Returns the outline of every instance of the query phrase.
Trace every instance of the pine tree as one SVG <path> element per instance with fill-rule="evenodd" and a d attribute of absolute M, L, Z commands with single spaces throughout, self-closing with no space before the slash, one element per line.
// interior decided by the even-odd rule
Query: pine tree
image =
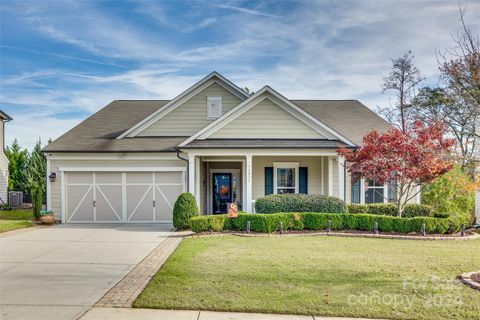
<path fill-rule="evenodd" d="M 36 144 L 28 159 L 27 172 L 27 180 L 28 188 L 32 197 L 33 213 L 36 219 L 39 218 L 45 192 L 46 192 L 46 160 L 44 156 L 41 151 L 41 141 L 39 140 Z"/>

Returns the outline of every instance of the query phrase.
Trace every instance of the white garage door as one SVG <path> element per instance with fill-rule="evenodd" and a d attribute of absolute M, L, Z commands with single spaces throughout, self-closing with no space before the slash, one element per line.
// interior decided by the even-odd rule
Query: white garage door
<path fill-rule="evenodd" d="M 66 222 L 158 222 L 171 223 L 174 202 L 183 189 L 183 172 L 66 172 L 65 177 L 66 194 L 65 198 Z"/>

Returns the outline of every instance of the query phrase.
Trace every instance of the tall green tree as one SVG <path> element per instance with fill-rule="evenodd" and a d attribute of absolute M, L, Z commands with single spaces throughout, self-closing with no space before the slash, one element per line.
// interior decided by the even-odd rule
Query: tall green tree
<path fill-rule="evenodd" d="M 9 190 L 13 190 L 17 191 L 28 192 L 27 183 L 26 171 L 28 158 L 28 151 L 21 148 L 16 138 L 10 147 L 6 147 L 5 153 L 9 161 L 9 180 L 8 184 Z"/>
<path fill-rule="evenodd" d="M 46 192 L 46 159 L 41 150 L 41 141 L 39 140 L 36 144 L 34 148 L 29 157 L 27 167 L 27 180 L 28 188 L 32 197 L 33 213 L 35 218 L 39 218 L 44 196 Z"/>

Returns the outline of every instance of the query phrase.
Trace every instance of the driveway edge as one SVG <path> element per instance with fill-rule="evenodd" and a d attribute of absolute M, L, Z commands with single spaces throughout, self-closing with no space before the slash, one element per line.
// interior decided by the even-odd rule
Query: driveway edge
<path fill-rule="evenodd" d="M 154 276 L 185 237 L 189 235 L 189 232 L 174 232 L 163 241 L 136 266 L 123 278 L 104 295 L 95 305 L 95 307 L 116 307 L 131 308 L 133 303 Z"/>

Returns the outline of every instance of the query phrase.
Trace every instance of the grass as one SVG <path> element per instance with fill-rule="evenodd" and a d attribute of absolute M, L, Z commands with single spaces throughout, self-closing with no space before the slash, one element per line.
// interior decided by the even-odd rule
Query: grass
<path fill-rule="evenodd" d="M 134 307 L 173 309 L 192 309 L 226 311 L 276 313 L 398 319 L 480 319 L 480 292 L 465 286 L 455 279 L 463 271 L 480 270 L 480 240 L 462 241 L 426 241 L 306 236 L 302 237 L 246 237 L 223 236 L 185 239 L 134 303 Z"/>
<path fill-rule="evenodd" d="M 31 211 L 23 210 L 12 210 L 10 211 L 0 211 L 0 233 L 17 229 L 19 229 L 33 226 L 34 225 L 32 221 L 33 216 Z"/>

